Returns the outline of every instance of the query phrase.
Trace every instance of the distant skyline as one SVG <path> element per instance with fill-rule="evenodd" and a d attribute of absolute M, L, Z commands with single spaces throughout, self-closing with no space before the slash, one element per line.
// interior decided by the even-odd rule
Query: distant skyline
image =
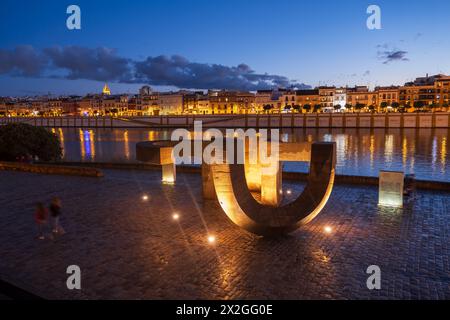
<path fill-rule="evenodd" d="M 450 73 L 450 41 L 448 37 L 450 2 L 445 0 L 413 1 L 378 1 L 348 0 L 344 1 L 256 0 L 220 0 L 84 1 L 22 1 L 1 0 L 0 8 L 0 95 L 83 94 L 101 91 L 104 83 L 108 83 L 113 93 L 134 93 L 145 83 L 159 90 L 194 89 L 232 89 L 253 90 L 272 85 L 286 86 L 291 84 L 351 86 L 356 85 L 399 85 L 425 74 Z M 81 9 L 81 30 L 67 30 L 66 25 L 66 7 L 76 3 Z M 381 7 L 382 30 L 370 30 L 366 28 L 367 8 L 372 3 Z"/>

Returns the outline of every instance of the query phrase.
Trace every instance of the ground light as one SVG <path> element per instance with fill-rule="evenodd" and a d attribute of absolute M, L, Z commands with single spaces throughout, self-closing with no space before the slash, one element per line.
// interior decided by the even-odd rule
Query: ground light
<path fill-rule="evenodd" d="M 142 198 L 143 201 L 147 201 L 149 199 L 148 195 L 143 195 Z"/>
<path fill-rule="evenodd" d="M 213 235 L 209 235 L 207 239 L 209 244 L 214 244 L 216 241 L 216 237 Z"/>
<path fill-rule="evenodd" d="M 325 226 L 324 229 L 325 233 L 330 234 L 331 234 L 333 230 L 332 231 L 332 227 L 328 226 Z"/>
<path fill-rule="evenodd" d="M 180 217 L 178 213 L 174 213 L 172 216 L 172 219 L 176 221 L 178 221 Z"/>

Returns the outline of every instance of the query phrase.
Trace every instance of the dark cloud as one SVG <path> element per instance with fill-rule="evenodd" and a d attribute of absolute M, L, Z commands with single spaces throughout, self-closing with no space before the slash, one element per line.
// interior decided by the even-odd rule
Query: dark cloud
<path fill-rule="evenodd" d="M 12 50 L 8 50 L 0 49 L 0 74 L 10 74 L 16 76 L 32 77 L 33 76 L 40 76 L 42 72 L 47 66 L 48 62 L 48 58 L 40 52 L 36 51 L 32 46 L 18 46 Z"/>
<path fill-rule="evenodd" d="M 409 59 L 405 56 L 409 53 L 406 51 L 395 49 L 391 49 L 389 45 L 388 44 L 384 44 L 382 45 L 378 45 L 377 48 L 379 49 L 377 53 L 379 59 L 383 61 L 383 64 L 388 64 L 392 62 L 401 61 L 409 61 Z"/>
<path fill-rule="evenodd" d="M 138 81 L 156 85 L 170 85 L 182 88 L 192 88 L 215 89 L 221 88 L 230 89 L 252 90 L 263 89 L 278 86 L 286 87 L 291 86 L 295 86 L 300 87 L 305 85 L 292 82 L 288 78 L 277 75 L 261 74 L 255 73 L 247 64 L 241 64 L 235 67 L 231 67 L 218 64 L 211 64 L 191 62 L 180 56 L 175 55 L 170 57 L 165 56 L 149 57 L 144 61 L 135 63 L 136 71 L 136 77 Z"/>
<path fill-rule="evenodd" d="M 115 50 L 102 47 L 93 49 L 75 46 L 69 46 L 64 48 L 58 47 L 47 48 L 43 50 L 44 54 L 48 57 L 51 62 L 51 68 L 58 69 L 68 72 L 62 76 L 67 79 L 85 79 L 101 81 L 111 81 L 124 82 L 131 81 L 132 77 L 130 65 L 131 61 L 127 59 L 117 56 Z"/>
<path fill-rule="evenodd" d="M 232 66 L 192 62 L 179 55 L 150 57 L 140 61 L 133 60 L 119 56 L 115 50 L 107 48 L 89 48 L 74 46 L 45 48 L 38 50 L 30 46 L 21 46 L 11 50 L 0 49 L 0 74 L 29 77 L 53 77 L 67 79 L 83 79 L 127 83 L 147 83 L 153 85 L 175 86 L 180 88 L 213 89 L 228 89 L 253 90 L 270 88 L 275 86 L 304 88 L 309 86 L 298 83 L 280 75 L 260 74 L 253 71 L 250 66 L 243 64 Z"/>

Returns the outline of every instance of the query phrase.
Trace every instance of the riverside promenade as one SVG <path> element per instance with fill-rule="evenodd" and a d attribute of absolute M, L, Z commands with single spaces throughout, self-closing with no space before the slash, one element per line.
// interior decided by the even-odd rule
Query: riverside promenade
<path fill-rule="evenodd" d="M 378 188 L 373 186 L 337 185 L 323 212 L 314 220 L 291 235 L 278 239 L 264 239 L 245 232 L 231 223 L 215 201 L 202 201 L 201 175 L 180 173 L 176 185 L 162 185 L 158 171 L 118 170 L 104 170 L 105 176 L 101 178 L 61 176 L 5 171 L 0 171 L 0 279 L 45 298 L 64 299 L 354 299 L 450 299 L 450 198 L 447 192 L 419 190 L 415 203 L 401 210 L 377 207 Z M 33 220 L 34 205 L 38 201 L 48 202 L 53 196 L 60 196 L 63 206 L 62 224 L 67 233 L 53 240 L 36 241 Z M 77 264 L 81 269 L 81 290 L 68 290 L 66 286 L 66 267 Z M 368 290 L 366 270 L 371 264 L 381 267 L 381 290 Z M 285 182 L 282 187 L 287 201 L 292 200 L 304 188 L 301 183 Z M 215 235 L 216 241 L 213 245 L 207 241 L 208 235 Z M 179 220 L 173 220 L 173 213 L 179 214 Z"/>
<path fill-rule="evenodd" d="M 75 116 L 59 117 L 0 117 L 0 124 L 23 122 L 37 126 L 54 127 L 106 128 L 192 128 L 195 121 L 201 121 L 204 128 L 326 128 L 443 128 L 450 128 L 450 112 L 416 113 L 367 113 L 291 113 L 265 114 L 226 114 L 204 115 L 172 115 L 128 117 L 124 116 L 110 117 L 112 116 L 86 117 Z"/>

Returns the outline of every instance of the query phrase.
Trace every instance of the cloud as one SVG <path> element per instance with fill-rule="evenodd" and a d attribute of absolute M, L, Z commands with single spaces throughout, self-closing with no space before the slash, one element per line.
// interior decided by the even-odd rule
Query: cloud
<path fill-rule="evenodd" d="M 43 70 L 46 66 L 48 62 L 47 58 L 40 52 L 36 51 L 32 46 L 28 46 L 22 45 L 23 46 L 18 46 L 12 50 L 8 51 L 9 50 L 0 49 L 0 74 L 10 74 L 14 76 L 20 76 L 27 77 L 40 76 Z"/>
<path fill-rule="evenodd" d="M 185 58 L 180 56 L 175 55 L 170 57 L 166 56 L 149 57 L 143 61 L 135 63 L 136 71 L 136 76 L 138 81 L 156 85 L 172 85 L 181 88 L 194 88 L 213 89 L 224 88 L 228 89 L 253 90 L 264 89 L 276 86 L 285 87 L 293 86 L 302 87 L 306 85 L 296 83 L 283 76 L 266 74 L 261 74 L 254 72 L 246 63 L 231 67 L 218 64 L 211 64 L 191 62 Z"/>
<path fill-rule="evenodd" d="M 378 59 L 382 60 L 384 64 L 388 64 L 392 62 L 403 61 L 409 61 L 409 59 L 405 56 L 409 53 L 407 51 L 401 50 L 394 48 L 390 48 L 389 44 L 385 44 L 381 45 L 378 45 L 377 48 L 379 49 L 377 53 Z"/>
<path fill-rule="evenodd" d="M 371 73 L 370 70 L 368 70 L 363 73 L 363 77 L 370 76 Z"/>
<path fill-rule="evenodd" d="M 69 46 L 63 48 L 59 47 L 43 48 L 43 53 L 48 57 L 52 68 L 56 70 L 62 70 L 66 72 L 62 77 L 69 79 L 85 79 L 101 81 L 109 81 L 126 82 L 132 80 L 131 67 L 131 60 L 117 56 L 115 50 L 102 47 L 93 49 L 76 46 Z"/>
<path fill-rule="evenodd" d="M 179 55 L 150 57 L 140 60 L 134 60 L 119 56 L 115 50 L 103 47 L 97 48 L 89 48 L 77 46 L 51 47 L 39 50 L 29 46 L 20 46 L 10 50 L 0 49 L 0 74 L 27 77 L 43 77 L 67 79 L 81 79 L 125 83 L 147 83 L 153 85 L 175 86 L 179 88 L 194 89 L 217 89 L 252 90 L 265 89 L 278 86 L 287 87 L 308 88 L 309 86 L 291 80 L 284 76 L 264 73 L 257 73 L 249 66 L 245 64 L 234 66 L 193 62 Z"/>

